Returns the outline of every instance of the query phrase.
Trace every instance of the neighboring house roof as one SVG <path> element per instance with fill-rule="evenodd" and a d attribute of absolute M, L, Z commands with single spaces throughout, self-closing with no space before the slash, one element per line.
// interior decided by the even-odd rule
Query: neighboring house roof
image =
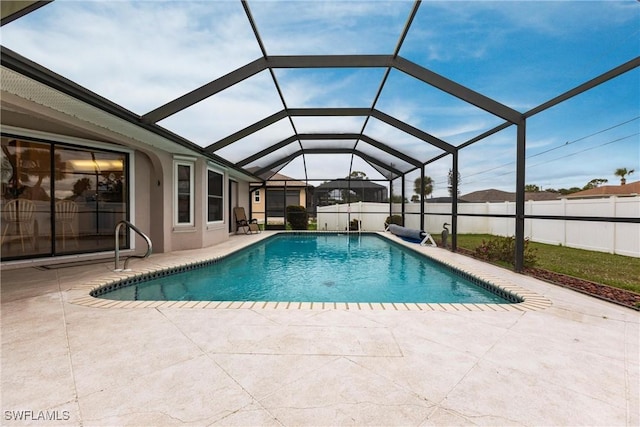
<path fill-rule="evenodd" d="M 307 187 L 306 183 L 292 178 L 288 176 L 278 173 L 273 174 L 273 171 L 269 171 L 259 176 L 266 180 L 266 186 L 276 186 L 280 187 L 285 185 L 284 181 L 286 181 L 286 187 Z M 255 173 L 259 168 L 256 167 L 252 168 L 248 168 L 247 170 L 252 173 Z"/>
<path fill-rule="evenodd" d="M 567 198 L 601 198 L 615 196 L 631 196 L 640 194 L 640 180 L 635 182 L 623 185 L 606 185 L 566 195 Z"/>
<path fill-rule="evenodd" d="M 330 190 L 339 189 L 345 189 L 350 188 L 355 190 L 364 188 L 369 189 L 387 189 L 384 186 L 368 180 L 359 179 L 355 179 L 350 181 L 344 180 L 335 180 L 324 183 L 316 187 L 316 189 L 326 189 Z"/>
<path fill-rule="evenodd" d="M 488 189 L 486 190 L 481 190 L 460 196 L 460 199 L 469 202 L 515 202 L 516 198 L 516 192 L 510 192 L 494 189 Z M 561 196 L 559 193 L 549 192 L 525 192 L 525 201 L 558 200 Z"/>
<path fill-rule="evenodd" d="M 452 197 L 446 196 L 442 196 L 444 197 L 437 197 L 425 198 L 425 203 L 451 203 L 453 202 Z M 458 203 L 464 203 L 468 202 L 466 200 L 458 199 Z"/>
<path fill-rule="evenodd" d="M 485 190 L 481 190 L 466 194 L 458 197 L 468 202 L 494 202 L 515 201 L 515 193 L 511 193 L 495 189 L 489 189 Z"/>
<path fill-rule="evenodd" d="M 555 200 L 559 200 L 563 196 L 559 193 L 555 192 L 540 191 L 542 192 L 525 192 L 525 201 L 534 201 Z M 514 194 L 514 202 L 515 200 L 515 192 Z"/>

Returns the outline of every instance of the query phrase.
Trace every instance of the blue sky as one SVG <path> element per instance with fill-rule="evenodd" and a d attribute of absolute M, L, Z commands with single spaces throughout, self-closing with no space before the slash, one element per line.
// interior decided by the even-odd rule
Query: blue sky
<path fill-rule="evenodd" d="M 240 1 L 56 1 L 2 28 L 2 44 L 140 115 L 262 56 Z M 640 1 L 423 1 L 400 51 L 400 56 L 492 98 L 522 113 L 612 68 L 640 55 Z M 608 179 L 610 185 L 620 182 L 612 173 L 619 167 L 637 170 L 628 180 L 635 181 L 640 175 L 640 73 L 637 69 L 527 120 L 527 182 L 544 188 L 581 187 L 594 178 Z M 248 1 L 268 55 L 329 54 L 392 54 L 414 2 L 348 1 Z M 456 146 L 499 124 L 502 120 L 393 69 L 375 107 Z M 269 72 L 263 72 L 158 123 L 204 147 L 284 108 Z M 274 70 L 288 107 L 371 107 L 385 69 Z M 515 128 L 510 128 L 460 151 L 461 193 L 490 188 L 514 191 L 515 165 Z M 325 179 L 345 176 L 352 170 L 364 170 L 371 179 L 382 176 L 363 160 L 343 155 L 317 155 L 294 160 L 280 172 L 298 179 L 311 178 Z M 373 118 L 364 129 L 366 134 L 423 161 L 439 154 L 440 150 Z M 294 133 L 286 119 L 216 153 L 235 161 Z M 301 118 L 292 119 L 299 133 L 328 132 L 361 132 L 365 117 Z M 427 173 L 436 182 L 434 197 L 447 195 L 448 157 L 427 166 Z M 406 176 L 409 192 L 417 173 Z M 300 147 L 292 145 L 282 151 L 291 154 Z M 331 146 L 343 146 L 350 141 L 339 141 Z"/>

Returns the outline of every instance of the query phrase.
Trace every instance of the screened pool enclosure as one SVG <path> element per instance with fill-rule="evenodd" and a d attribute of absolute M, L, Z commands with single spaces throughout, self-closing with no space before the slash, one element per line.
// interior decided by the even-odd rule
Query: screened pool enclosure
<path fill-rule="evenodd" d="M 402 217 L 404 222 L 424 230 L 429 218 L 450 225 L 451 250 L 456 250 L 459 225 L 488 217 L 507 219 L 510 229 L 504 232 L 516 238 L 515 269 L 522 270 L 526 224 L 530 221 L 576 221 L 585 228 L 594 223 L 638 225 L 640 219 L 634 215 L 613 215 L 596 211 L 526 211 L 527 193 L 615 182 L 614 171 L 619 168 L 640 169 L 640 56 L 640 3 L 632 1 L 573 2 L 245 1 L 190 2 L 2 2 L 2 66 L 151 132 L 253 177 L 250 196 L 254 202 L 266 198 L 265 211 L 249 213 L 266 223 L 283 216 L 287 204 L 302 204 L 314 215 L 321 206 L 335 206 L 334 212 L 350 219 L 352 203 L 367 202 L 380 204 L 370 214 Z M 485 189 L 498 189 L 515 194 L 513 211 L 501 213 L 461 213 L 461 195 Z M 448 209 L 429 209 L 434 201 L 445 203 Z"/>

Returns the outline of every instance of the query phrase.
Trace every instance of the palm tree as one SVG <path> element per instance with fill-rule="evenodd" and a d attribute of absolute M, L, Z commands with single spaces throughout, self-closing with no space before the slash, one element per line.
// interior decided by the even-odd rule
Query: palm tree
<path fill-rule="evenodd" d="M 43 180 L 51 177 L 51 152 L 49 148 L 44 148 L 33 146 L 21 149 L 12 153 L 11 154 L 7 146 L 3 146 L 3 173 L 6 173 L 10 183 L 10 191 L 14 193 L 16 197 L 26 190 L 29 197 L 47 201 L 50 197 L 42 187 Z M 57 181 L 64 179 L 66 176 L 66 164 L 62 160 L 60 154 L 54 154 L 54 160 L 55 164 L 53 177 Z M 36 183 L 30 187 L 24 184 L 30 182 L 30 177 L 34 177 L 34 175 L 37 179 Z"/>
<path fill-rule="evenodd" d="M 615 176 L 619 176 L 621 179 L 621 185 L 625 185 L 626 183 L 626 175 L 631 175 L 634 171 L 633 169 L 629 170 L 626 169 L 628 168 L 618 168 L 614 173 Z"/>
<path fill-rule="evenodd" d="M 433 181 L 431 177 L 425 176 L 423 181 L 420 177 L 415 179 L 414 184 L 414 191 L 417 195 L 421 195 L 425 197 L 429 196 L 433 191 Z"/>
<path fill-rule="evenodd" d="M 607 179 L 603 179 L 597 178 L 598 179 L 593 179 L 586 184 L 583 188 L 583 190 L 593 189 L 598 187 L 602 184 L 606 183 L 609 181 Z"/>

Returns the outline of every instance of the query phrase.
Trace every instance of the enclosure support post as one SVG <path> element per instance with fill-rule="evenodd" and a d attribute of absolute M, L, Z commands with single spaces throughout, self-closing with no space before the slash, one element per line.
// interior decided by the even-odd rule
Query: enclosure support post
<path fill-rule="evenodd" d="M 522 272 L 524 264 L 524 246 L 525 238 L 524 234 L 525 226 L 525 175 L 526 135 L 526 119 L 523 117 L 517 126 L 516 175 L 516 194 L 515 217 L 515 241 L 514 268 L 516 272 Z"/>
<path fill-rule="evenodd" d="M 425 200 L 424 199 L 424 192 L 423 188 L 421 188 L 420 195 L 420 230 L 424 230 L 425 228 L 425 220 L 424 215 L 425 211 L 424 204 Z M 425 172 L 425 168 L 424 163 L 421 167 L 421 175 L 420 175 L 422 186 L 424 186 Z"/>
<path fill-rule="evenodd" d="M 392 202 L 393 197 L 393 182 L 390 178 L 389 181 L 389 216 L 391 217 L 393 214 L 393 205 L 392 207 L 393 201 Z"/>
<path fill-rule="evenodd" d="M 350 232 L 351 218 L 351 178 L 349 175 L 347 182 L 347 190 L 346 194 L 347 200 L 347 223 L 346 230 Z"/>
<path fill-rule="evenodd" d="M 269 206 L 268 203 L 268 189 L 265 185 L 264 194 L 264 218 L 265 216 L 264 223 L 264 227 L 265 231 L 267 229 L 268 219 L 268 211 L 267 206 Z M 249 206 L 251 206 L 251 200 L 249 200 Z M 249 214 L 252 215 L 252 214 L 253 213 Z M 251 208 L 250 211 L 251 213 Z M 251 215 L 250 218 L 252 217 Z"/>
<path fill-rule="evenodd" d="M 452 226 L 451 239 L 451 250 L 456 253 L 457 249 L 457 239 L 458 209 L 458 150 L 456 149 L 452 154 L 452 170 L 451 185 L 452 211 L 452 221 L 451 228 Z"/>
<path fill-rule="evenodd" d="M 284 228 L 282 229 L 286 230 L 287 228 L 287 182 L 285 179 L 284 183 L 283 196 L 283 213 L 282 211 L 283 218 L 283 222 Z"/>
<path fill-rule="evenodd" d="M 401 185 L 401 212 L 403 224 L 407 225 L 406 224 L 405 211 L 405 202 L 404 204 L 405 198 L 405 184 L 404 175 L 402 175 L 401 180 L 402 178 Z"/>

